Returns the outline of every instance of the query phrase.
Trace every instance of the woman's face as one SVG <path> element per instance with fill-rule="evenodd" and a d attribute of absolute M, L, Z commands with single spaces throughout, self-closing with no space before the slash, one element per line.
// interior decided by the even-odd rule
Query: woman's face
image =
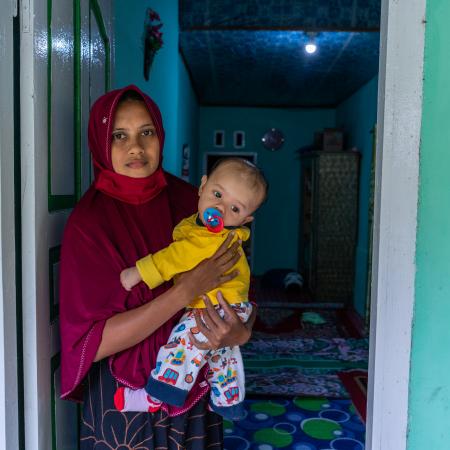
<path fill-rule="evenodd" d="M 113 128 L 111 153 L 112 165 L 115 172 L 124 175 L 134 178 L 143 178 L 153 174 L 159 165 L 160 157 L 160 146 L 155 127 L 146 105 L 142 102 L 131 100 L 127 100 L 120 104 L 116 111 Z"/>

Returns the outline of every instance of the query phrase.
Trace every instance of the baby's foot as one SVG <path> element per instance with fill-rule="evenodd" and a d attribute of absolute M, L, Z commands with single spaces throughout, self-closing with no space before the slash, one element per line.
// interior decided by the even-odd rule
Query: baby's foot
<path fill-rule="evenodd" d="M 120 411 L 153 412 L 157 412 L 160 408 L 162 403 L 158 400 L 150 396 L 143 388 L 135 390 L 130 388 L 121 387 L 116 390 L 114 397 L 114 406 Z"/>

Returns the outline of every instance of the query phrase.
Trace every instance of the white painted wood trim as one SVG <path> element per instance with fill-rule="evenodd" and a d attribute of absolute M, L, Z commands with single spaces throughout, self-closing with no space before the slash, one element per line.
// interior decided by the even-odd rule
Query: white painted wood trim
<path fill-rule="evenodd" d="M 15 232 L 14 209 L 14 117 L 11 111 L 14 111 L 13 85 L 13 21 L 14 9 L 18 6 L 12 1 L 7 1 L 2 7 L 2 13 L 0 17 L 0 151 L 0 209 L 1 213 L 0 228 L 0 448 L 9 449 L 19 448 L 18 431 L 18 391 L 17 368 L 17 344 L 15 270 Z"/>
<path fill-rule="evenodd" d="M 49 355 L 51 351 L 51 336 L 48 320 L 48 280 L 42 274 L 48 263 L 46 259 L 40 259 L 41 255 L 48 254 L 48 242 L 51 232 L 47 227 L 48 206 L 47 185 L 48 176 L 47 161 L 47 23 L 46 0 L 28 0 L 20 3 L 21 30 L 20 61 L 21 171 L 22 246 L 22 295 L 23 329 L 24 413 L 26 450 L 41 450 L 50 448 L 51 434 L 49 398 L 50 400 L 50 378 Z"/>
<path fill-rule="evenodd" d="M 378 105 L 377 151 L 375 197 L 372 301 L 370 340 L 369 373 L 366 444 L 368 450 L 403 450 L 407 448 L 408 399 L 411 346 L 411 332 L 415 291 L 415 258 L 418 192 L 419 154 L 422 108 L 422 88 L 426 0 L 382 0 L 380 67 Z"/>

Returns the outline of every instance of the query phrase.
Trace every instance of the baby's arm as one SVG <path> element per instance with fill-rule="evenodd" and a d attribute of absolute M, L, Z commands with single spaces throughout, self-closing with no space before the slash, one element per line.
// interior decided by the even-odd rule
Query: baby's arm
<path fill-rule="evenodd" d="M 136 266 L 144 282 L 152 289 L 171 279 L 176 275 L 192 269 L 205 259 L 212 257 L 220 244 L 220 240 L 208 242 L 201 237 L 191 236 L 190 239 L 181 239 L 172 243 L 167 247 L 153 254 L 151 254 L 137 261 Z"/>
<path fill-rule="evenodd" d="M 134 266 L 123 270 L 120 274 L 120 280 L 123 287 L 128 291 L 129 291 L 142 280 L 142 278 L 138 270 L 135 266 Z"/>

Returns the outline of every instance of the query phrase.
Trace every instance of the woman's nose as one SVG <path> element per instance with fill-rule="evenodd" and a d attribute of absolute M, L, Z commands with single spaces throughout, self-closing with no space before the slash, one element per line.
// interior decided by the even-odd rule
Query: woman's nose
<path fill-rule="evenodd" d="M 131 154 L 139 154 L 144 152 L 144 150 L 142 146 L 138 141 L 131 141 L 129 147 L 128 152 Z"/>

